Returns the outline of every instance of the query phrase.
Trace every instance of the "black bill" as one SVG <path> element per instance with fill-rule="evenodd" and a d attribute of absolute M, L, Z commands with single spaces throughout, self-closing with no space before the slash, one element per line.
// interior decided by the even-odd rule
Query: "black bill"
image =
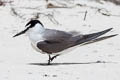
<path fill-rule="evenodd" d="M 26 29 L 20 32 L 13 36 L 14 37 L 18 36 L 25 33 L 29 28 L 26 28 Z"/>

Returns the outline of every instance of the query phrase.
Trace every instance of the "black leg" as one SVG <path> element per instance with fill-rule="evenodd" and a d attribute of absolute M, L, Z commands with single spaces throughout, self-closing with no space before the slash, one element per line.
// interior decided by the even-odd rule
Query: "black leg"
<path fill-rule="evenodd" d="M 56 56 L 51 57 L 49 53 L 48 55 L 49 55 L 48 65 L 50 65 L 53 60 L 58 56 L 61 54 L 54 55 Z"/>
<path fill-rule="evenodd" d="M 51 57 L 49 53 L 49 57 L 48 64 L 49 66 L 51 62 Z"/>
<path fill-rule="evenodd" d="M 53 61 L 56 57 L 60 55 L 61 54 L 58 54 L 54 56 L 49 60 Z"/>

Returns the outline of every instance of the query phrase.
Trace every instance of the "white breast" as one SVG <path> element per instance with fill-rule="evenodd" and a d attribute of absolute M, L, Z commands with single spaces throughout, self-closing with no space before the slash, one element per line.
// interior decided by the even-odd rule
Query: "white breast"
<path fill-rule="evenodd" d="M 29 29 L 26 33 L 32 43 L 35 43 L 39 41 L 43 41 L 45 39 L 43 37 L 45 29 L 44 30 L 44 26 L 43 28 L 41 24 L 36 24 L 34 27 L 30 28 Z"/>
<path fill-rule="evenodd" d="M 37 23 L 34 27 L 29 29 L 26 33 L 26 34 L 29 38 L 32 44 L 32 47 L 34 47 L 34 49 L 38 51 L 38 49 L 36 45 L 37 45 L 37 41 L 38 42 L 46 40 L 43 38 L 44 32 L 45 31 L 44 27 L 41 26 L 43 25 L 38 24 Z"/>
<path fill-rule="evenodd" d="M 44 41 L 45 40 L 42 35 L 38 34 L 31 34 L 28 36 L 30 40 L 33 44 L 36 44 L 37 42 Z"/>

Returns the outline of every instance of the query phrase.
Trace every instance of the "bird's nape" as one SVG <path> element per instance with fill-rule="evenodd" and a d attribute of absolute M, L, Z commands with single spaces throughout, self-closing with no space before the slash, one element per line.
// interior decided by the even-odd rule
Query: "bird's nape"
<path fill-rule="evenodd" d="M 25 26 L 26 28 L 29 24 L 30 26 L 28 27 L 34 27 L 36 23 L 37 24 L 38 23 L 42 25 L 43 28 L 45 26 L 42 24 L 43 23 L 38 20 L 32 20 L 28 22 Z"/>

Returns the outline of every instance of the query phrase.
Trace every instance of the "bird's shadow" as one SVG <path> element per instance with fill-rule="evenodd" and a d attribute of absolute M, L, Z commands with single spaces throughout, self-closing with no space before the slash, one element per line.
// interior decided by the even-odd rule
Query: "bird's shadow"
<path fill-rule="evenodd" d="M 116 63 L 114 62 L 109 62 L 101 61 L 98 61 L 94 62 L 87 62 L 81 63 L 77 62 L 79 63 L 73 62 L 67 63 L 69 62 L 61 63 L 52 63 L 49 65 L 46 63 L 29 63 L 29 65 L 33 65 L 44 66 L 53 66 L 66 65 L 73 65 L 86 64 L 93 64 L 106 63 Z"/>

